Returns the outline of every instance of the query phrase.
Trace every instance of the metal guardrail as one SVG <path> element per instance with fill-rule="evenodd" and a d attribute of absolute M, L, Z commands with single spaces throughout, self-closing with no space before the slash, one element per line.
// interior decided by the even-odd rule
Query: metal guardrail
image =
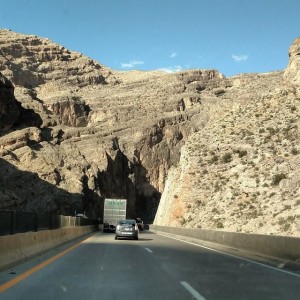
<path fill-rule="evenodd" d="M 49 230 L 70 227 L 92 225 L 97 225 L 99 221 L 95 220 L 87 219 L 82 217 L 78 217 L 66 216 L 54 214 L 47 213 L 41 214 L 30 212 L 17 211 L 13 210 L 14 211 L 0 211 L 0 236 L 33 231 Z"/>

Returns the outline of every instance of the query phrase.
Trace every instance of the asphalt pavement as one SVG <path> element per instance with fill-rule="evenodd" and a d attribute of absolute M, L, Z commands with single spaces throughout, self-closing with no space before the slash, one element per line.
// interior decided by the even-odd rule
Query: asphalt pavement
<path fill-rule="evenodd" d="M 0 273 L 0 300 L 40 299 L 44 300 L 77 299 L 102 299 L 152 299 L 156 300 L 165 299 L 208 299 L 228 299 L 274 300 L 279 299 L 300 300 L 300 274 L 286 271 L 248 260 L 242 259 L 211 250 L 192 243 L 183 242 L 173 238 L 146 231 L 140 233 L 139 240 L 114 240 L 114 234 L 98 232 L 81 241 L 74 242 L 58 247 L 15 267 Z"/>

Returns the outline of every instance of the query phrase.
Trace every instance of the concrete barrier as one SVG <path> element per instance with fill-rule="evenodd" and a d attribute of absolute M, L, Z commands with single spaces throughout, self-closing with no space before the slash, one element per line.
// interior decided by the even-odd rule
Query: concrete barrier
<path fill-rule="evenodd" d="M 155 225 L 150 225 L 150 229 L 156 231 L 160 231 L 182 236 L 220 244 L 231 247 L 244 250 L 258 254 L 268 256 L 275 257 L 300 263 L 300 238 L 284 236 L 277 236 L 257 234 L 251 234 L 219 231 L 199 229 L 183 228 L 161 226 Z"/>
<path fill-rule="evenodd" d="M 92 232 L 95 230 L 94 226 L 77 226 L 79 227 L 74 227 L 58 229 L 54 230 L 45 230 L 37 232 L 29 232 L 12 235 L 0 236 L 0 270 L 9 268 L 11 266 L 24 261 L 47 250 L 74 239 Z"/>

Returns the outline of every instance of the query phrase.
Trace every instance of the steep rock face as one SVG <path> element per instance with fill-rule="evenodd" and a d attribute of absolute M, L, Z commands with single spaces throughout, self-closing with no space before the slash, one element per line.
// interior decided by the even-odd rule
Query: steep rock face
<path fill-rule="evenodd" d="M 284 73 L 278 72 L 267 74 L 251 74 L 232 77 L 231 99 L 235 99 L 232 109 L 226 111 L 221 118 L 216 121 L 208 122 L 202 130 L 191 135 L 181 150 L 180 164 L 169 171 L 165 187 L 155 219 L 155 224 L 244 232 L 251 232 L 269 234 L 291 235 L 300 236 L 300 212 L 299 173 L 300 151 L 298 142 L 300 137 L 299 129 L 300 93 L 297 87 L 299 74 L 298 53 L 299 38 L 290 47 L 290 62 Z"/>
<path fill-rule="evenodd" d="M 52 113 L 58 116 L 58 123 L 61 125 L 66 125 L 72 127 L 82 127 L 87 126 L 88 122 L 88 115 L 90 110 L 88 106 L 83 102 L 78 99 L 74 98 L 76 99 L 66 99 L 68 100 L 58 102 L 51 105 L 50 109 Z"/>
<path fill-rule="evenodd" d="M 12 83 L 8 80 L 0 73 L 0 131 L 9 129 L 18 119 L 20 114 L 18 105 L 16 99 L 15 101 L 14 93 L 14 89 Z"/>

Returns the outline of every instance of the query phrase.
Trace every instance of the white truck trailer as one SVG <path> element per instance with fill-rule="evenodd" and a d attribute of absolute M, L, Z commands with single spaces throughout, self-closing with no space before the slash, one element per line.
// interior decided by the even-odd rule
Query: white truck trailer
<path fill-rule="evenodd" d="M 104 205 L 103 224 L 103 232 L 114 232 L 117 224 L 119 220 L 126 219 L 126 212 L 127 200 L 125 199 L 105 199 Z"/>

